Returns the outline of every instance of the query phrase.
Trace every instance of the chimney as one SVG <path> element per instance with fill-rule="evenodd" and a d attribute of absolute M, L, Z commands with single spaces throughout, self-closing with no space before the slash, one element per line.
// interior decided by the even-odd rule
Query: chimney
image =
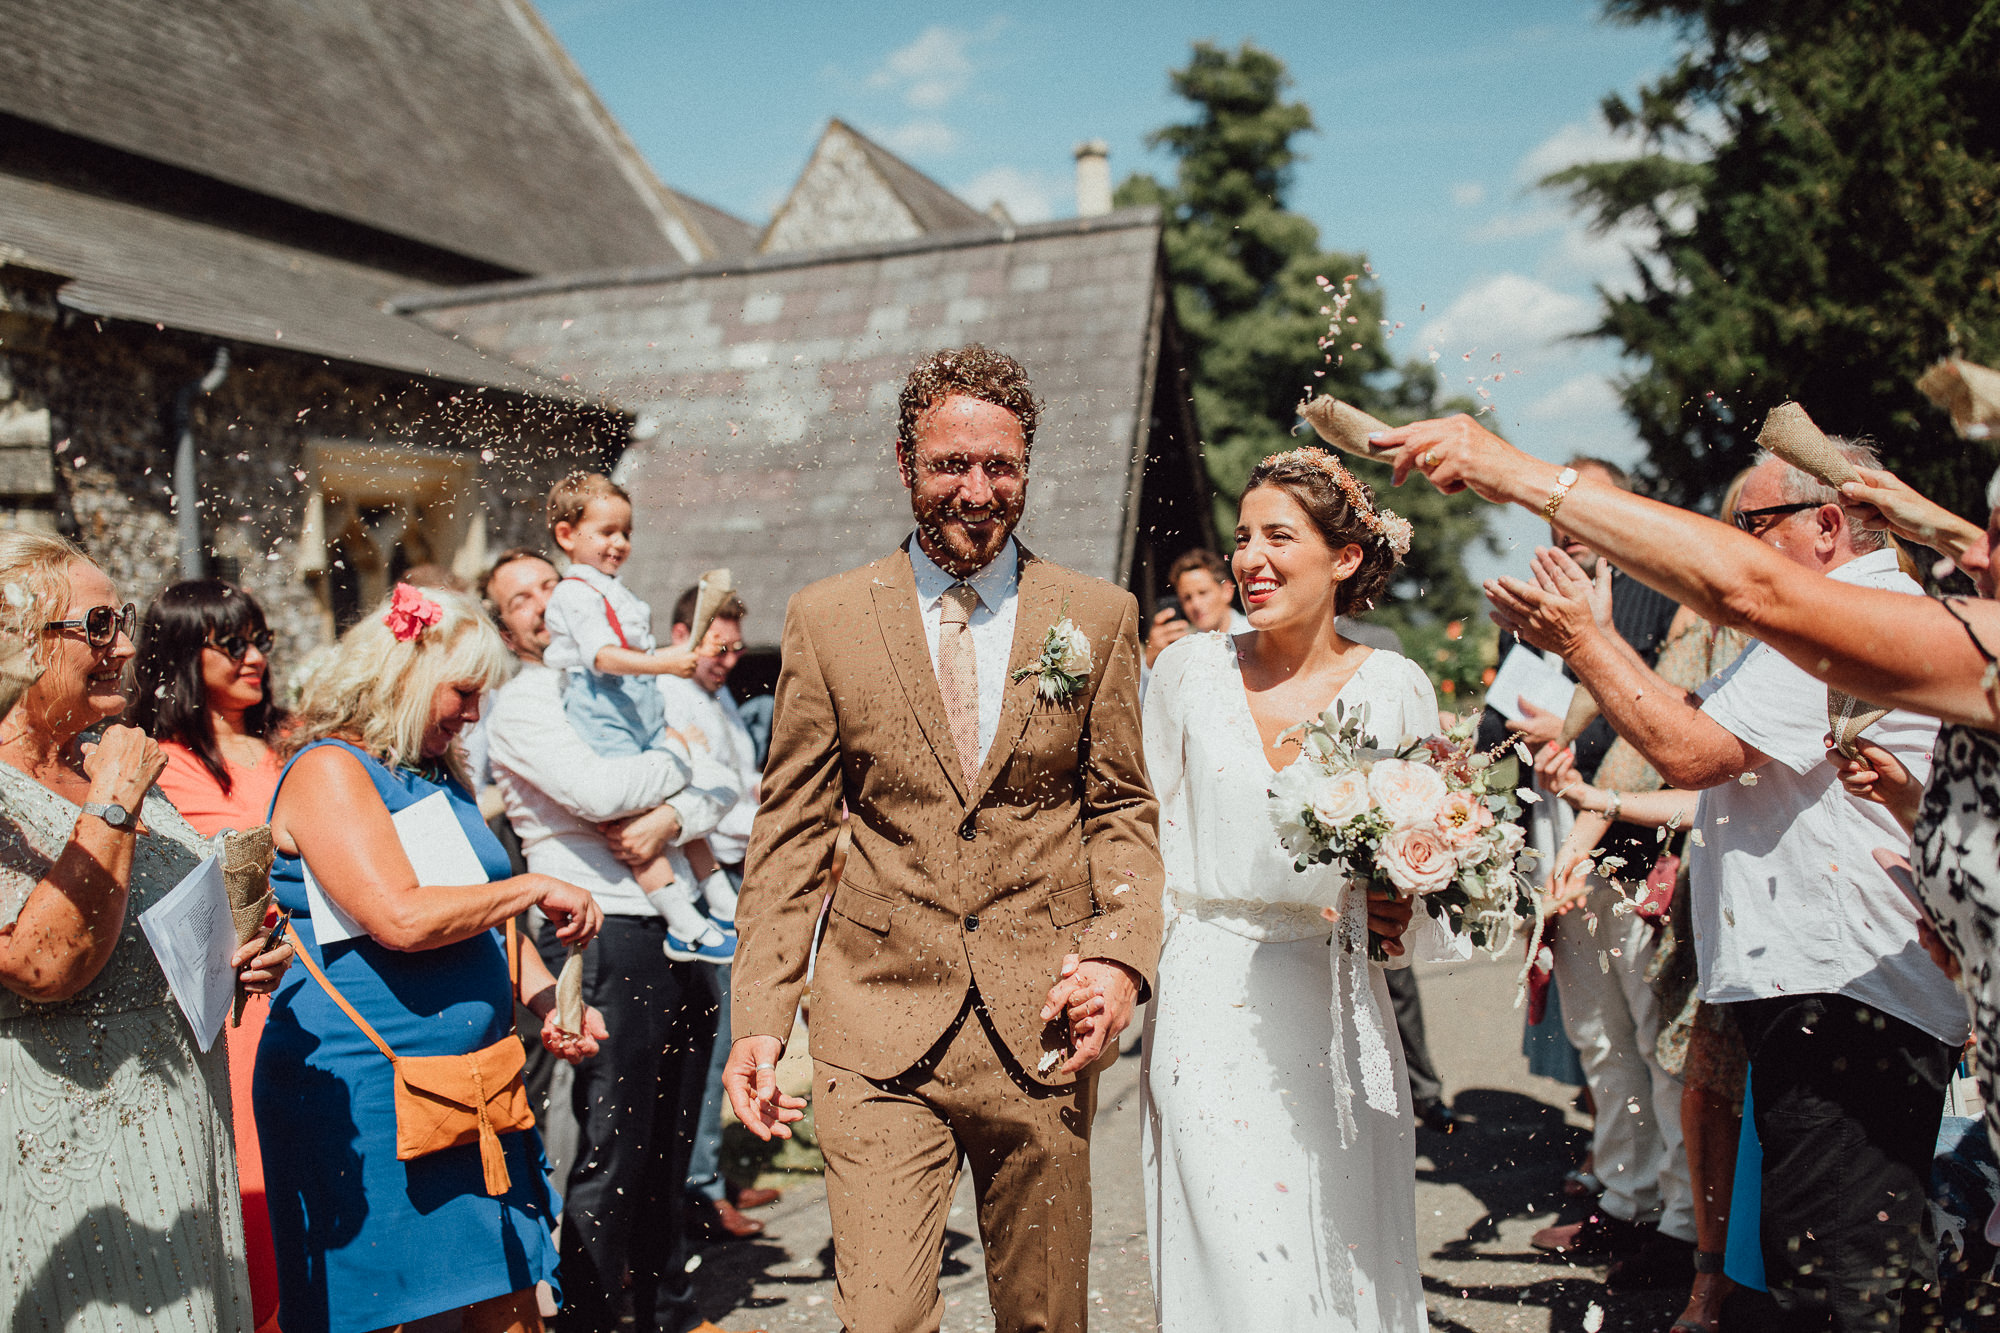
<path fill-rule="evenodd" d="M 1078 217 L 1092 217 L 1106 214 L 1112 210 L 1112 186 L 1108 160 L 1109 144 L 1101 139 L 1094 139 L 1077 145 L 1074 151 L 1076 163 L 1076 200 Z"/>

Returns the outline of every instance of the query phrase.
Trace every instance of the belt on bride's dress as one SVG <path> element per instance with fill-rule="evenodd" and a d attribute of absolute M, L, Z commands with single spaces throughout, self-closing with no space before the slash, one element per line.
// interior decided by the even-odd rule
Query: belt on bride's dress
<path fill-rule="evenodd" d="M 1345 893 L 1339 921 L 1329 923 L 1319 907 L 1295 902 L 1201 898 L 1170 890 L 1174 911 L 1254 941 L 1285 942 L 1331 938 L 1333 1044 L 1328 1058 L 1337 1102 L 1338 1126 L 1343 1147 L 1351 1146 L 1358 1129 L 1347 1056 L 1350 1015 L 1366 1105 L 1393 1117 L 1401 1114 L 1388 1027 L 1374 994 L 1369 971 L 1366 898 L 1352 885 Z"/>
<path fill-rule="evenodd" d="M 1215 925 L 1234 934 L 1257 940 L 1280 942 L 1330 938 L 1336 927 L 1324 917 L 1320 907 L 1296 902 L 1271 902 L 1259 900 L 1202 898 L 1173 891 L 1172 904 L 1177 913 Z"/>

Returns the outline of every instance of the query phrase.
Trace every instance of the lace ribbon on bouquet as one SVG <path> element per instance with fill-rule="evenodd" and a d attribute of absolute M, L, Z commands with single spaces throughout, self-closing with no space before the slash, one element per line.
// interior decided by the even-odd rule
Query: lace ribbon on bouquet
<path fill-rule="evenodd" d="M 1342 1148 L 1351 1147 L 1359 1128 L 1353 1108 L 1353 1091 L 1347 1058 L 1346 1014 L 1352 1015 L 1365 1100 L 1370 1108 L 1394 1116 L 1400 1115 L 1400 1101 L 1385 1023 L 1370 983 L 1366 892 L 1351 883 L 1343 892 L 1330 952 L 1333 972 L 1331 1069 L 1334 1082 Z"/>

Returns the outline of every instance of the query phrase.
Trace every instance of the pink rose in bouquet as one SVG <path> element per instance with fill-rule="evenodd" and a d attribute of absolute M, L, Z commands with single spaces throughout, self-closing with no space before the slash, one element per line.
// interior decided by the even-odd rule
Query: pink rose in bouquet
<path fill-rule="evenodd" d="M 1376 864 L 1396 888 L 1413 895 L 1423 895 L 1447 888 L 1458 872 L 1458 858 L 1440 830 L 1418 823 L 1393 829 L 1379 846 Z"/>
<path fill-rule="evenodd" d="M 1447 793 L 1434 818 L 1437 826 L 1454 850 L 1461 853 L 1478 845 L 1485 833 L 1495 822 L 1491 812 L 1472 792 L 1460 790 Z"/>
<path fill-rule="evenodd" d="M 1428 824 L 1434 821 L 1447 793 L 1446 781 L 1437 769 L 1425 763 L 1393 758 L 1376 761 L 1368 775 L 1368 792 L 1393 827 Z"/>

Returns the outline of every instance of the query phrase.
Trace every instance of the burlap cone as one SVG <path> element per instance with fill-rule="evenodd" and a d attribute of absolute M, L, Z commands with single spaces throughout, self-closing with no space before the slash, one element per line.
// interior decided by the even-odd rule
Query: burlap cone
<path fill-rule="evenodd" d="M 1936 362 L 1917 382 L 1917 387 L 1939 406 L 1949 411 L 1957 434 L 1966 439 L 1988 439 L 2000 433 L 2000 371 L 1953 357 Z"/>
<path fill-rule="evenodd" d="M 1804 408 L 1796 402 L 1786 402 L 1773 409 L 1757 437 L 1757 443 L 1775 456 L 1836 488 L 1846 482 L 1860 479 L 1852 463 L 1842 456 L 1825 434 L 1814 424 Z"/>
<path fill-rule="evenodd" d="M 1582 731 L 1601 714 L 1601 708 L 1589 690 L 1580 684 L 1574 689 L 1557 741 L 1558 746 L 1569 746 Z"/>
<path fill-rule="evenodd" d="M 733 580 L 730 570 L 724 568 L 707 571 L 701 576 L 692 620 L 689 644 L 698 650 L 709 627 L 717 613 L 733 594 Z"/>
<path fill-rule="evenodd" d="M 1299 409 L 1301 414 L 1323 440 L 1344 452 L 1379 461 L 1391 459 L 1396 451 L 1375 446 L 1368 438 L 1369 434 L 1390 430 L 1389 426 L 1361 410 L 1326 395 L 1319 395 Z"/>
<path fill-rule="evenodd" d="M 226 893 L 239 946 L 260 934 L 274 896 L 268 880 L 274 857 L 274 846 L 270 829 L 267 825 L 243 831 L 229 831 L 222 836 L 221 858 Z M 238 983 L 232 1010 L 232 1026 L 239 1025 L 249 995 Z"/>
<path fill-rule="evenodd" d="M 1864 730 L 1885 716 L 1889 710 L 1863 701 L 1829 686 L 1827 693 L 1827 709 L 1830 726 L 1836 747 L 1842 754 L 1852 758 L 1859 757 L 1856 742 Z"/>
<path fill-rule="evenodd" d="M 569 954 L 556 981 L 556 1003 L 558 1026 L 565 1032 L 575 1035 L 582 1033 L 584 1010 L 583 987 L 583 946 L 575 946 Z"/>
<path fill-rule="evenodd" d="M 0 657 L 0 718 L 4 716 L 41 674 L 41 668 L 33 662 L 27 647 L 18 647 Z"/>

